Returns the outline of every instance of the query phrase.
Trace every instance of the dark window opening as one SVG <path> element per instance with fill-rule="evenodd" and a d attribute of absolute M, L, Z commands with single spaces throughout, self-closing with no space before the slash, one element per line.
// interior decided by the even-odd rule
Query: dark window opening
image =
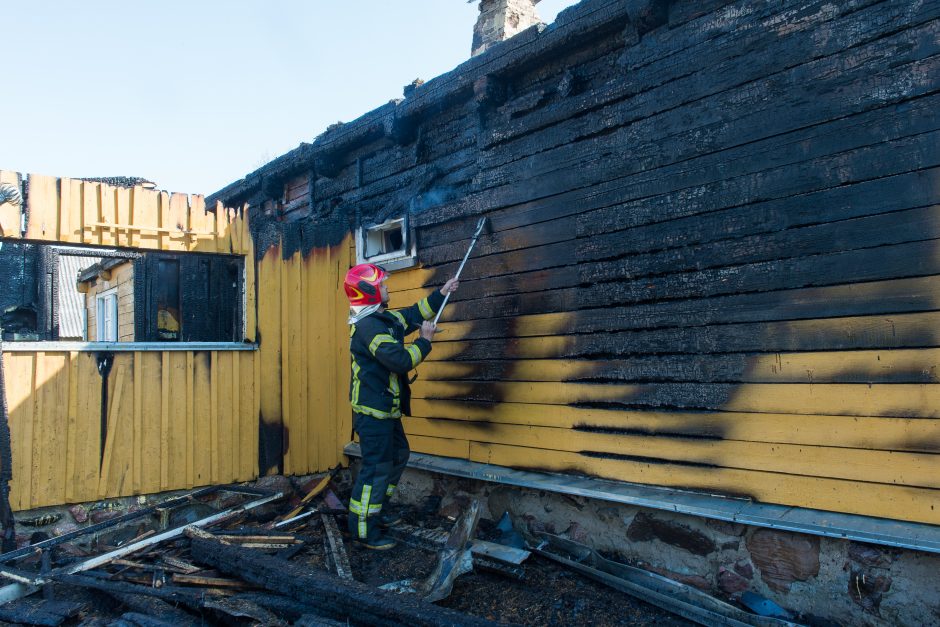
<path fill-rule="evenodd" d="M 157 335 L 161 341 L 179 341 L 181 336 L 180 295 L 179 289 L 180 285 L 179 261 L 174 259 L 159 259 L 157 265 L 156 290 L 157 309 L 156 313 Z"/>

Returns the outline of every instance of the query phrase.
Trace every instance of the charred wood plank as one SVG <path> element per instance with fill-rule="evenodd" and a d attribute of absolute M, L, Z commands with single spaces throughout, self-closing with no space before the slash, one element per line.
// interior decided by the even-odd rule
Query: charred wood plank
<path fill-rule="evenodd" d="M 139 612 L 127 612 L 121 615 L 121 619 L 115 622 L 110 624 L 110 627 L 173 627 L 177 624 L 171 620 L 166 620 Z"/>
<path fill-rule="evenodd" d="M 202 621 L 183 610 L 153 596 L 141 594 L 131 594 L 114 591 L 104 590 L 111 596 L 136 613 L 150 617 L 159 617 L 160 622 L 150 624 L 166 624 L 162 621 L 170 624 L 188 627 L 195 627 L 203 623 Z M 137 586 L 143 588 L 147 586 Z"/>
<path fill-rule="evenodd" d="M 516 338 L 563 333 L 590 333 L 626 330 L 648 330 L 675 327 L 700 327 L 726 323 L 793 321 L 813 319 L 910 313 L 933 310 L 940 294 L 940 276 L 931 276 L 812 288 L 799 288 L 779 291 L 742 294 L 614 307 L 605 307 L 541 316 L 526 316 L 519 318 L 491 318 L 459 323 L 459 337 L 441 334 L 439 346 L 449 341 L 494 338 Z M 490 354 L 488 359 L 501 359 L 513 353 L 504 351 Z M 429 360 L 439 360 L 441 351 L 435 351 L 429 356 Z"/>
<path fill-rule="evenodd" d="M 581 189 L 567 190 L 555 196 L 487 211 L 493 229 L 496 233 L 571 215 L 578 214 L 578 232 L 581 236 L 688 216 L 753 202 L 755 190 L 759 190 L 761 201 L 790 197 L 795 189 L 803 193 L 914 169 L 889 157 L 880 160 L 879 168 L 873 169 L 872 164 L 856 163 L 847 178 L 833 178 L 838 172 L 826 172 L 824 159 L 871 145 L 874 139 L 888 141 L 936 129 L 936 112 L 940 95 L 916 98 L 909 104 L 910 110 L 880 109 L 838 119 L 745 145 L 698 156 L 682 162 L 619 176 L 606 176 L 600 171 L 592 184 Z M 441 223 L 425 224 L 431 214 L 417 216 L 420 245 L 425 248 L 457 242 L 471 233 L 476 219 L 472 215 Z M 794 187 L 794 178 L 799 178 L 803 184 Z M 844 156 L 839 166 L 847 166 Z M 874 172 L 866 176 L 865 169 Z"/>
<path fill-rule="evenodd" d="M 412 599 L 377 590 L 355 581 L 345 581 L 249 550 L 223 544 L 213 539 L 194 537 L 192 541 L 192 553 L 194 559 L 294 599 L 303 599 L 315 607 L 319 613 L 335 619 L 346 619 L 355 624 L 378 625 L 487 625 L 488 621 Z"/>
<path fill-rule="evenodd" d="M 677 108 L 698 99 L 728 91 L 755 80 L 761 80 L 809 61 L 806 51 L 811 45 L 815 59 L 827 57 L 870 42 L 895 31 L 900 25 L 909 28 L 932 18 L 931 9 L 878 3 L 871 0 L 855 0 L 841 4 L 836 15 L 823 3 L 795 6 L 782 3 L 760 5 L 733 12 L 721 24 L 725 29 L 712 39 L 690 46 L 677 38 L 657 50 L 658 55 L 669 49 L 673 54 L 663 59 L 650 60 L 650 45 L 626 46 L 616 65 L 629 73 L 629 80 L 608 80 L 587 92 L 584 97 L 561 102 L 516 119 L 506 119 L 483 139 L 486 147 L 521 137 L 551 126 L 551 133 L 541 138 L 543 149 L 575 140 L 579 136 L 588 136 L 612 125 L 626 124 L 654 115 L 665 108 Z M 777 19 L 791 24 L 792 28 L 782 34 L 771 25 Z M 760 55 L 742 53 L 753 46 L 762 50 Z M 683 29 L 687 38 L 694 29 Z M 801 17 L 790 23 L 797 13 Z"/>
<path fill-rule="evenodd" d="M 244 598 L 231 597 L 227 598 L 207 599 L 204 603 L 204 607 L 237 619 L 242 618 L 248 618 L 262 625 L 274 627 L 286 627 L 287 623 L 275 614 L 253 602 Z"/>
<path fill-rule="evenodd" d="M 936 40 L 936 22 L 798 67 L 785 73 L 794 87 L 778 98 L 767 98 L 780 74 L 748 85 L 744 93 L 734 90 L 649 117 L 611 133 L 543 151 L 524 145 L 515 147 L 515 157 L 502 158 L 508 164 L 484 171 L 477 179 L 481 192 L 445 209 L 422 216 L 422 224 L 435 223 L 508 205 L 544 198 L 603 180 L 676 164 L 699 156 L 761 140 L 831 120 L 910 100 L 933 92 L 928 78 L 940 63 L 935 50 L 910 45 L 912 41 Z M 818 107 L 809 107 L 804 104 L 815 99 L 819 88 L 840 92 L 839 100 L 828 100 L 824 112 Z M 883 90 L 880 85 L 897 84 L 898 74 L 914 77 L 898 90 Z M 853 69 L 848 72 L 833 71 L 834 67 L 848 63 Z M 519 171 L 527 173 L 526 185 L 517 185 Z M 902 58 L 907 65 L 895 66 L 893 60 Z M 726 116 L 729 110 L 740 110 L 740 115 Z M 826 75 L 835 76 L 825 88 Z M 700 125 L 690 128 L 689 119 Z"/>
<path fill-rule="evenodd" d="M 349 624 L 345 622 L 336 621 L 313 614 L 305 614 L 298 619 L 294 624 L 294 627 L 345 627 Z"/>
<path fill-rule="evenodd" d="M 450 306 L 450 320 L 473 320 L 481 318 L 518 316 L 622 305 L 634 305 L 684 299 L 701 299 L 727 295 L 788 290 L 810 287 L 822 287 L 930 276 L 940 273 L 940 260 L 934 259 L 933 252 L 937 246 L 936 239 L 799 258 L 769 261 L 641 278 L 631 281 L 606 283 L 583 288 L 552 289 L 548 284 L 542 291 L 456 301 Z M 517 276 L 513 280 L 520 281 L 525 278 Z"/>
<path fill-rule="evenodd" d="M 310 605 L 284 596 L 268 592 L 259 592 L 247 592 L 239 593 L 229 598 L 234 599 L 242 599 L 267 609 L 271 611 L 280 617 L 293 621 L 297 620 L 304 615 L 312 615 L 316 614 L 316 609 Z"/>
<path fill-rule="evenodd" d="M 502 355 L 510 368 L 512 359 L 612 358 L 636 355 L 694 354 L 760 352 L 768 353 L 781 352 L 913 348 L 936 346 L 936 326 L 940 321 L 940 311 L 927 313 L 760 323 L 719 325 L 704 327 L 657 329 L 646 331 L 628 331 L 556 338 L 556 342 L 549 344 L 541 337 L 509 342 L 502 340 L 482 340 L 438 349 L 438 359 L 479 360 Z"/>
<path fill-rule="evenodd" d="M 543 137 L 532 136 L 486 153 L 478 180 L 481 188 L 498 187 L 517 181 L 520 171 L 526 172 L 530 184 L 512 188 L 519 201 L 532 199 L 533 192 L 542 197 L 584 185 L 608 173 L 647 170 L 725 148 L 738 145 L 932 93 L 933 87 L 928 77 L 940 64 L 936 56 L 940 48 L 936 35 L 939 27 L 935 21 L 828 57 L 824 57 L 749 84 L 675 108 L 656 102 L 656 113 L 601 135 L 591 130 L 576 129 L 567 136 L 558 129 L 551 129 L 553 139 L 560 135 L 558 147 L 546 150 Z M 821 91 L 840 94 L 839 99 L 828 99 L 826 108 L 804 105 Z M 899 74 L 912 77 L 903 87 L 889 92 L 879 87 L 888 83 L 897 85 Z M 936 40 L 926 47 L 911 45 L 911 41 Z M 787 80 L 787 89 L 781 89 L 780 80 Z M 618 120 L 627 114 L 616 112 Z"/>
<path fill-rule="evenodd" d="M 22 598 L 0 605 L 0 620 L 23 624 L 49 626 L 56 627 L 68 619 L 78 614 L 84 607 L 84 603 L 48 600 L 33 598 Z"/>
<path fill-rule="evenodd" d="M 351 568 L 345 548 L 344 544 L 335 520 L 332 515 L 325 514 L 321 514 L 321 518 L 325 533 L 325 541 L 326 547 L 338 576 L 342 579 L 347 580 L 353 580 Z"/>

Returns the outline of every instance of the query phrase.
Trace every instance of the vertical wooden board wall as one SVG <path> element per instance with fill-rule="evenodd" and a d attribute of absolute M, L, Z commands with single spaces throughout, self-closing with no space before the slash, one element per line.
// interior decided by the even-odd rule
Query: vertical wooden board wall
<path fill-rule="evenodd" d="M 328 306 L 324 306 L 324 287 L 328 278 L 328 268 L 324 262 L 326 251 L 322 249 L 314 249 L 308 253 L 304 259 L 303 272 L 303 315 L 305 358 L 307 362 L 305 387 L 307 391 L 304 425 L 305 439 L 303 450 L 305 461 L 304 468 L 318 468 L 319 447 L 318 442 L 325 435 L 323 429 L 323 416 L 329 409 L 325 397 L 330 377 L 330 368 L 326 359 L 329 341 L 326 336 L 325 317 L 329 315 Z"/>
<path fill-rule="evenodd" d="M 259 469 L 260 473 L 267 474 L 279 471 L 275 460 L 280 460 L 283 453 L 282 437 L 284 421 L 282 402 L 281 354 L 282 350 L 281 307 L 281 260 L 279 247 L 272 247 L 267 250 L 257 266 L 257 320 L 259 347 L 259 375 L 260 397 L 259 436 L 263 439 L 258 446 L 266 452 L 261 456 L 266 466 Z"/>
<path fill-rule="evenodd" d="M 168 366 L 168 372 L 163 377 L 166 389 L 166 397 L 169 403 L 166 422 L 163 433 L 166 444 L 166 454 L 161 463 L 161 489 L 169 489 L 170 485 L 190 487 L 192 482 L 187 473 L 188 451 L 187 443 L 192 440 L 188 425 L 192 416 L 189 410 L 186 391 L 188 387 L 187 378 L 189 374 L 187 367 L 188 352 L 165 352 L 163 356 L 163 363 Z"/>
<path fill-rule="evenodd" d="M 351 377 L 347 317 L 348 307 L 344 287 L 344 278 L 355 257 L 351 255 L 352 236 L 347 236 L 347 240 L 330 249 L 330 283 L 326 287 L 329 293 L 334 293 L 334 305 L 331 309 L 331 340 L 333 344 L 331 350 L 335 360 L 332 370 L 335 377 L 331 391 L 330 410 L 327 431 L 329 439 L 324 438 L 321 444 L 321 460 L 324 466 L 333 466 L 342 460 L 342 447 L 348 442 L 351 431 L 351 410 L 349 406 L 349 390 Z"/>
<path fill-rule="evenodd" d="M 34 393 L 38 433 L 34 429 L 33 470 L 31 490 L 31 501 L 35 506 L 41 503 L 62 501 L 65 497 L 67 434 L 67 409 L 69 405 L 69 377 L 70 371 L 67 353 L 41 353 L 37 364 L 36 387 Z"/>
<path fill-rule="evenodd" d="M 255 367 L 255 363 L 257 355 L 252 353 L 235 353 L 240 364 L 239 369 L 240 378 L 239 389 L 241 396 L 240 406 L 241 410 L 240 418 L 239 438 L 237 443 L 239 464 L 236 480 L 246 481 L 258 477 L 258 387 L 256 379 L 257 372 Z"/>
<path fill-rule="evenodd" d="M 211 372 L 211 351 L 202 351 L 194 354 L 192 371 L 193 421 L 193 485 L 207 485 L 213 483 L 212 466 L 212 451 L 205 447 L 211 440 L 213 430 L 211 424 L 213 419 L 212 412 L 213 406 Z"/>
<path fill-rule="evenodd" d="M 284 421 L 284 436 L 285 442 L 284 471 L 288 474 L 300 474 L 306 471 L 306 405 L 305 401 L 307 381 L 306 371 L 308 356 L 308 347 L 303 343 L 304 337 L 303 311 L 306 304 L 302 299 L 303 260 L 298 251 L 281 265 L 281 286 L 282 382 L 282 398 Z"/>
<path fill-rule="evenodd" d="M 35 365 L 38 355 L 32 354 L 5 353 L 3 357 L 7 399 L 8 404 L 12 447 L 13 479 L 10 490 L 11 507 L 15 509 L 24 509 L 29 507 L 29 488 L 31 481 L 31 445 L 33 424 L 34 404 L 31 400 L 35 385 Z"/>

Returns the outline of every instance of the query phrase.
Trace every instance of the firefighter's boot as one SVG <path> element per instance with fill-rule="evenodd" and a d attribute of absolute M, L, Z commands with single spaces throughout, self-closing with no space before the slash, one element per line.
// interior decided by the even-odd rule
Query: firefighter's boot
<path fill-rule="evenodd" d="M 354 514 L 350 514 L 348 526 L 350 534 L 353 540 L 362 546 L 369 549 L 376 550 L 387 550 L 395 547 L 397 543 L 383 534 L 379 527 L 379 516 L 372 516 L 362 519 Z"/>

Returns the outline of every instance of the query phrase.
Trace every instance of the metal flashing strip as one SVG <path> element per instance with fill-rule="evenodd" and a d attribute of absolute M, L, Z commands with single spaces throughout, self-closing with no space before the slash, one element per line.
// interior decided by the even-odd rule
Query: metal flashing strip
<path fill-rule="evenodd" d="M 2 342 L 2 351 L 7 352 L 154 352 L 177 351 L 254 351 L 258 349 L 258 344 L 233 342 L 87 342 L 65 341 L 16 341 L 12 342 Z"/>
<path fill-rule="evenodd" d="M 489 464 L 413 452 L 407 466 L 415 469 L 484 481 L 565 494 L 763 527 L 936 553 L 940 553 L 940 526 L 771 504 L 663 487 L 651 486 L 580 476 L 520 470 Z M 362 457 L 358 443 L 348 443 L 343 450 L 347 456 Z"/>

